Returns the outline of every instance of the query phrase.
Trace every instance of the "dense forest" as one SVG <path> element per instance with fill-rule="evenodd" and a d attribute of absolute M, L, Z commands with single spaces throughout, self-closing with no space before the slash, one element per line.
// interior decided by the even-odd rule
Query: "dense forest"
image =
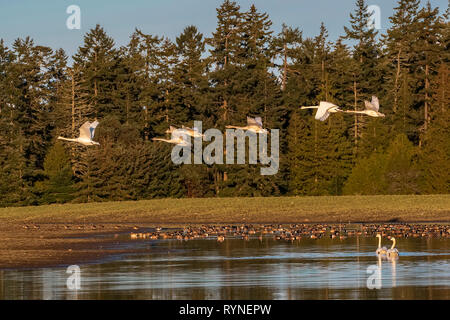
<path fill-rule="evenodd" d="M 316 37 L 304 37 L 300 28 L 283 25 L 280 34 L 273 33 L 270 17 L 253 6 L 246 11 L 234 2 L 225 0 L 217 10 L 217 27 L 211 35 L 203 35 L 193 26 L 187 26 L 174 41 L 135 30 L 126 46 L 118 47 L 100 25 L 90 30 L 70 63 L 65 52 L 36 44 L 31 38 L 17 39 L 8 47 L 0 40 L 0 206 L 31 205 L 54 203 L 146 199 L 161 197 L 200 197 L 367 194 L 417 194 L 448 193 L 450 188 L 449 75 L 449 8 L 435 8 L 418 0 L 398 0 L 388 29 L 382 35 L 368 25 L 369 16 L 365 0 L 357 0 L 348 25 L 336 42 L 329 41 L 326 27 L 323 23 Z M 280 129 L 280 171 L 274 176 L 260 176 L 259 165 L 174 165 L 171 161 L 171 145 L 151 141 L 152 137 L 163 136 L 170 125 L 192 127 L 194 119 L 203 121 L 203 129 L 217 128 L 223 131 L 227 124 L 244 125 L 247 116 L 262 116 L 264 128 Z M 335 113 L 324 122 L 314 120 L 313 110 L 300 110 L 301 105 L 317 105 L 319 101 L 330 101 L 344 109 L 361 110 L 372 95 L 378 96 L 385 118 L 373 118 L 357 114 Z M 100 146 L 85 146 L 57 141 L 56 136 L 76 137 L 81 124 L 96 119 L 100 122 L 95 135 Z"/>

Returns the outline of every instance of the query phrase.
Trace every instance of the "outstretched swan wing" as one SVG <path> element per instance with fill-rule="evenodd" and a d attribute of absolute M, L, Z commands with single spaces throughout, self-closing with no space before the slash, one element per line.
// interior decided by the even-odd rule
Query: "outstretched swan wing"
<path fill-rule="evenodd" d="M 327 110 L 334 106 L 332 103 L 321 101 L 323 102 L 320 102 L 319 106 L 315 115 L 315 119 L 317 120 L 324 121 L 328 118 L 330 114 Z"/>
<path fill-rule="evenodd" d="M 89 139 L 91 139 L 91 130 L 90 132 L 91 123 L 88 121 L 86 121 L 80 128 L 80 138 Z"/>
<path fill-rule="evenodd" d="M 256 126 L 262 128 L 262 121 L 261 117 L 254 117 L 256 118 L 247 117 L 247 122 L 248 126 Z"/>
<path fill-rule="evenodd" d="M 376 110 L 377 111 L 379 111 L 379 101 L 377 97 L 376 96 L 372 96 L 372 104 Z"/>
<path fill-rule="evenodd" d="M 329 117 L 330 113 L 328 112 L 326 112 L 323 116 L 318 119 L 318 120 L 323 121 L 324 121 Z"/>
<path fill-rule="evenodd" d="M 93 139 L 95 134 L 95 130 L 99 123 L 97 120 L 95 121 L 94 122 L 90 124 L 90 139 Z"/>
<path fill-rule="evenodd" d="M 379 101 L 377 97 L 376 96 L 372 96 L 372 100 L 371 102 L 367 101 L 365 101 L 365 106 L 367 110 L 371 110 L 376 111 L 378 112 L 379 108 Z"/>
<path fill-rule="evenodd" d="M 256 117 L 255 120 L 258 125 L 262 128 L 263 124 L 262 123 L 262 118 L 260 117 Z"/>
<path fill-rule="evenodd" d="M 183 129 L 187 131 L 198 132 L 199 132 L 199 128 L 197 127 L 192 127 L 194 128 L 187 127 L 183 125 L 182 128 Z"/>

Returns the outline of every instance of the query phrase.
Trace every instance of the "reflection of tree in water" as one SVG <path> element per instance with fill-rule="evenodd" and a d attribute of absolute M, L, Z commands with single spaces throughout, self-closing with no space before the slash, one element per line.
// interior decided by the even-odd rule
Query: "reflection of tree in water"
<path fill-rule="evenodd" d="M 67 291 L 65 268 L 26 270 L 0 270 L 0 299 L 203 299 L 392 299 L 450 299 L 449 275 L 448 258 L 450 239 L 400 238 L 397 244 L 402 253 L 398 261 L 381 261 L 382 279 L 382 289 L 369 290 L 366 286 L 366 267 L 375 264 L 380 267 L 374 252 L 377 241 L 372 237 L 360 237 L 341 240 L 326 237 L 317 240 L 305 239 L 290 241 L 273 240 L 272 236 L 264 236 L 261 240 L 257 233 L 247 241 L 237 238 L 228 237 L 221 243 L 214 240 L 200 240 L 181 241 L 177 240 L 139 241 L 130 244 L 143 249 L 136 254 L 120 257 L 101 263 L 81 266 L 82 272 L 81 290 L 76 293 Z"/>

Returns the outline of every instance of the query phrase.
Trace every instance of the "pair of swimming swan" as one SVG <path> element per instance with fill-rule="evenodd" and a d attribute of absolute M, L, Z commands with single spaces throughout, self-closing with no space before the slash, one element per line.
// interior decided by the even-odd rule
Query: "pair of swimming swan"
<path fill-rule="evenodd" d="M 251 117 L 247 117 L 247 126 L 235 126 L 227 125 L 226 128 L 239 129 L 249 131 L 255 133 L 263 133 L 267 134 L 269 132 L 263 128 L 262 121 L 261 117 L 257 117 L 253 118 Z M 188 127 L 182 126 L 181 128 L 177 128 L 173 126 L 170 126 L 166 133 L 171 134 L 176 131 L 184 135 L 196 138 L 205 136 L 199 132 L 198 128 L 194 128 L 192 129 Z M 174 144 L 182 146 L 188 146 L 190 142 L 184 140 L 182 136 L 177 136 L 179 137 L 174 137 L 170 139 L 158 138 L 152 138 L 153 141 L 160 141 Z"/>
<path fill-rule="evenodd" d="M 378 247 L 376 251 L 377 256 L 381 257 L 385 257 L 389 259 L 396 259 L 399 257 L 399 253 L 397 249 L 395 247 L 396 243 L 396 239 L 394 237 L 390 237 L 390 239 L 393 243 L 390 249 L 388 249 L 385 247 L 381 247 L 381 242 L 382 238 L 380 234 L 375 235 L 378 239 Z"/>
<path fill-rule="evenodd" d="M 365 101 L 365 110 L 359 111 L 353 110 L 355 111 L 349 110 L 341 110 L 338 106 L 328 102 L 321 101 L 319 106 L 304 106 L 300 109 L 318 109 L 315 115 L 315 119 L 321 121 L 325 121 L 329 117 L 331 113 L 335 113 L 340 112 L 349 113 L 364 114 L 373 117 L 385 117 L 385 115 L 379 112 L 379 101 L 376 96 L 372 96 L 372 102 Z"/>

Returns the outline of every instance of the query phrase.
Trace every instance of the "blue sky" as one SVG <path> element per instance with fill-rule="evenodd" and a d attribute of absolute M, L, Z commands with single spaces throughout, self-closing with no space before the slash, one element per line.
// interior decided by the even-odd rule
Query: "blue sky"
<path fill-rule="evenodd" d="M 104 27 L 109 35 L 113 37 L 117 45 L 124 45 L 128 42 L 129 37 L 136 27 L 140 29 L 145 33 L 168 37 L 173 39 L 188 25 L 195 24 L 203 34 L 208 36 L 214 31 L 216 24 L 216 8 L 221 4 L 222 0 L 84 0 L 0 0 L 0 37 L 6 41 L 7 45 L 11 45 L 13 40 L 19 37 L 31 36 L 37 44 L 49 46 L 53 48 L 63 48 L 69 56 L 75 53 L 78 46 L 82 44 L 84 34 L 98 23 Z M 283 22 L 290 26 L 301 28 L 306 36 L 314 36 L 318 33 L 320 22 L 324 21 L 329 31 L 330 39 L 334 40 L 343 33 L 343 26 L 348 25 L 349 14 L 354 8 L 354 0 L 236 0 L 243 10 L 247 10 L 253 2 L 260 11 L 267 12 L 273 22 L 273 31 L 279 32 Z M 388 18 L 392 13 L 397 1 L 391 0 L 365 0 L 370 5 L 378 5 L 381 9 L 381 28 L 388 28 Z M 73 3 L 81 7 L 81 30 L 70 30 L 66 28 L 66 20 L 69 16 L 66 12 L 66 8 Z M 449 0 L 431 0 L 432 5 L 445 9 Z"/>

